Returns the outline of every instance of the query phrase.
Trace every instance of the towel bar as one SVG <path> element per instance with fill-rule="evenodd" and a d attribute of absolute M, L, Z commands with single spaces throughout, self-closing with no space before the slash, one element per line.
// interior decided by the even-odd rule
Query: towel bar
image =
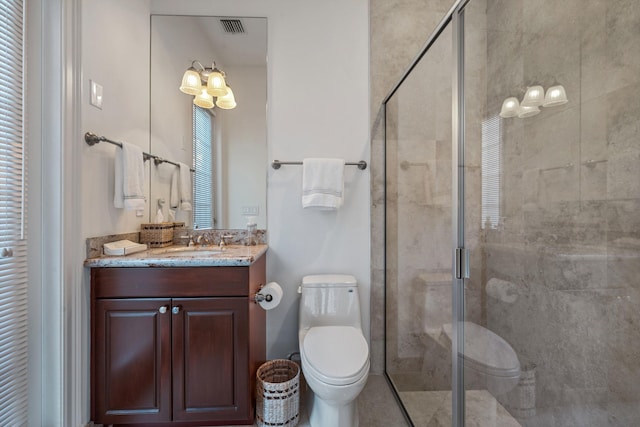
<path fill-rule="evenodd" d="M 122 143 L 120 142 L 111 140 L 103 136 L 98 136 L 91 132 L 86 132 L 84 136 L 85 141 L 90 147 L 100 142 L 107 142 L 113 144 L 122 148 Z M 167 163 L 171 164 L 175 166 L 179 166 L 178 163 L 171 161 L 149 153 L 143 152 L 143 157 L 144 161 L 151 159 L 153 159 L 155 164 L 158 165 L 163 163 Z M 196 169 L 190 168 L 191 172 L 195 172 Z"/>
<path fill-rule="evenodd" d="M 300 161 L 301 162 L 284 162 L 277 160 L 273 160 L 272 165 L 273 169 L 279 169 L 283 165 L 300 165 L 304 164 Z M 366 161 L 360 161 L 358 162 L 349 162 L 345 163 L 345 165 L 352 166 L 357 166 L 359 170 L 363 170 L 367 168 L 367 164 Z"/>

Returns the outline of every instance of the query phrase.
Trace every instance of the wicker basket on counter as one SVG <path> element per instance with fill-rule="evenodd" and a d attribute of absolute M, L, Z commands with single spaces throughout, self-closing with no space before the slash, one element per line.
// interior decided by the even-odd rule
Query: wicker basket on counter
<path fill-rule="evenodd" d="M 174 222 L 165 222 L 163 223 L 157 223 L 141 224 L 140 239 L 140 243 L 147 243 L 150 248 L 159 248 L 169 246 L 173 244 Z"/>

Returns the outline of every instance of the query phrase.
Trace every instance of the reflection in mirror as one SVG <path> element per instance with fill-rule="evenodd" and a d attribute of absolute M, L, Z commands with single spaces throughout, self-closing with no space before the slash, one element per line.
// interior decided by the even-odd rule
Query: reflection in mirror
<path fill-rule="evenodd" d="M 185 222 L 188 227 L 225 229 L 244 228 L 252 216 L 257 219 L 258 228 L 266 228 L 266 178 L 267 174 L 266 131 L 267 76 L 266 72 L 267 18 L 232 18 L 240 21 L 243 31 L 239 32 L 238 25 L 227 25 L 228 17 L 152 15 L 151 19 L 150 98 L 150 152 L 162 158 L 193 168 L 191 185 L 181 185 L 179 168 L 170 163 L 152 164 L 150 178 L 150 222 L 155 222 L 159 211 L 165 221 L 172 220 Z M 204 67 L 221 69 L 225 73 L 226 84 L 234 89 L 236 108 L 202 108 L 194 104 L 194 97 L 179 90 L 184 73 L 196 60 Z M 223 96 L 213 97 L 213 103 L 222 102 Z M 192 210 L 187 210 L 187 203 L 192 205 Z"/>

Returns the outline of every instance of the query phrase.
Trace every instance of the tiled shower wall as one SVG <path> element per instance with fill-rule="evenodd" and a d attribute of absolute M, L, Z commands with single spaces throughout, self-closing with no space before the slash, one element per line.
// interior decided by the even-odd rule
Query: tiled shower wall
<path fill-rule="evenodd" d="M 570 426 L 640 425 L 640 411 L 636 409 L 640 388 L 640 211 L 640 8 L 635 0 L 486 0 L 472 0 L 467 19 L 467 40 L 474 49 L 467 49 L 467 141 L 468 147 L 467 232 L 472 250 L 472 276 L 466 292 L 468 317 L 500 335 L 512 345 L 523 363 L 536 363 L 536 416 L 522 422 L 528 426 Z M 383 370 L 384 332 L 384 171 L 382 150 L 384 125 L 377 113 L 381 100 L 449 7 L 449 2 L 387 2 L 371 1 L 372 160 L 372 359 L 374 371 Z M 546 87 L 559 83 L 566 87 L 570 103 L 549 109 L 530 119 L 501 119 L 502 173 L 500 219 L 497 228 L 482 229 L 480 182 L 482 120 L 497 116 L 504 97 L 522 97 L 527 85 L 538 83 Z M 425 321 L 412 319 L 423 296 L 415 295 L 413 307 L 399 307 L 407 310 L 406 324 L 397 323 L 388 333 L 396 353 L 387 355 L 390 368 L 419 370 L 424 350 L 417 325 Z M 492 278 L 513 284 L 510 295 L 488 292 L 485 285 Z M 446 384 L 447 377 L 433 378 L 422 386 L 433 389 Z M 398 256 L 411 256 L 411 244 L 397 244 Z M 399 191 L 417 191 L 416 183 L 408 181 Z M 399 287 L 392 286 L 390 295 L 401 302 Z M 397 194 L 389 194 L 389 201 L 397 200 Z"/>
<path fill-rule="evenodd" d="M 532 426 L 591 425 L 640 425 L 640 328 L 640 168 L 640 8 L 635 0 L 572 0 L 561 2 L 514 0 L 487 0 L 487 118 L 498 114 L 503 98 L 522 95 L 526 85 L 538 83 L 546 87 L 559 83 L 565 86 L 570 102 L 562 106 L 545 109 L 532 119 L 502 119 L 503 176 L 500 226 L 486 232 L 483 258 L 486 277 L 506 280 L 516 285 L 516 302 L 508 303 L 488 297 L 485 315 L 488 327 L 511 343 L 522 361 L 535 362 L 538 416 L 526 424 Z"/>

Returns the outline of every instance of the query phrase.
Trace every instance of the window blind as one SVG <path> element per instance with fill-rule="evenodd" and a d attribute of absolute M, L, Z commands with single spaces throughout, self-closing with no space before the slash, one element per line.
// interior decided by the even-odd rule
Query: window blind
<path fill-rule="evenodd" d="M 215 223 L 214 216 L 214 204 L 215 196 L 214 192 L 213 171 L 213 133 L 212 118 L 208 110 L 199 107 L 194 105 L 193 110 L 193 162 L 194 174 L 193 197 L 194 226 L 201 228 L 213 228 Z"/>
<path fill-rule="evenodd" d="M 482 210 L 483 228 L 495 229 L 500 225 L 501 206 L 501 190 L 502 162 L 501 151 L 502 131 L 501 120 L 499 116 L 493 116 L 484 121 L 482 125 Z"/>
<path fill-rule="evenodd" d="M 25 193 L 23 143 L 23 45 L 24 9 L 23 0 L 0 0 L 0 426 L 18 426 L 27 425 L 27 291 L 25 201 Z"/>

